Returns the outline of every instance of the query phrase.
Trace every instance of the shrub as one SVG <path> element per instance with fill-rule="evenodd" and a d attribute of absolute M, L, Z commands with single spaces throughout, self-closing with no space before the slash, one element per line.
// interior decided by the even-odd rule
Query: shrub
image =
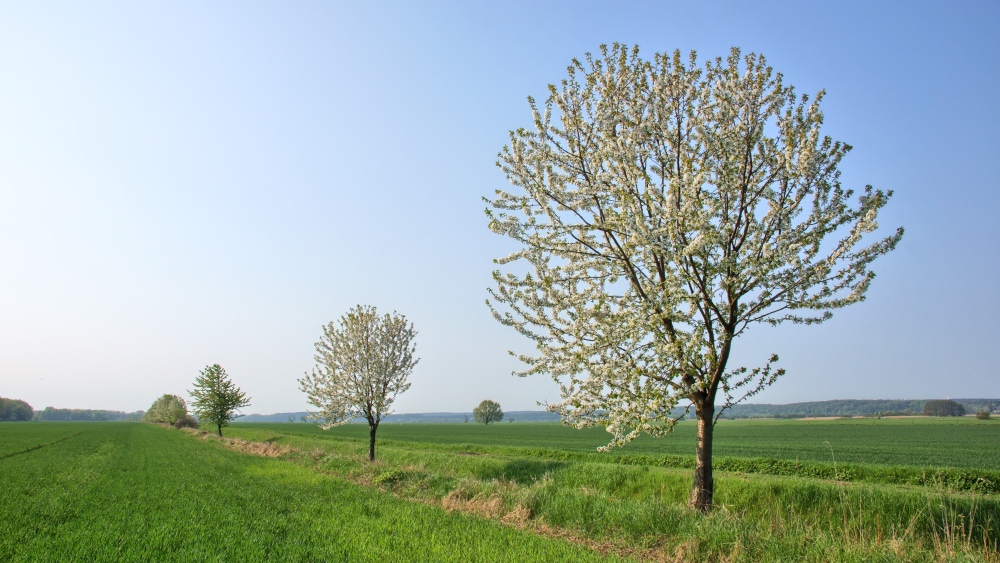
<path fill-rule="evenodd" d="M 189 414 L 185 414 L 179 419 L 175 422 L 174 426 L 179 429 L 186 428 L 192 428 L 196 429 L 199 428 L 199 423 Z"/>
<path fill-rule="evenodd" d="M 382 473 L 375 478 L 373 482 L 378 486 L 391 486 L 396 484 L 405 480 L 407 476 L 406 472 L 398 469 L 391 469 Z"/>
<path fill-rule="evenodd" d="M 978 412 L 975 415 L 977 419 L 982 420 L 989 420 L 990 418 L 990 413 L 987 409 L 982 411 Z"/>

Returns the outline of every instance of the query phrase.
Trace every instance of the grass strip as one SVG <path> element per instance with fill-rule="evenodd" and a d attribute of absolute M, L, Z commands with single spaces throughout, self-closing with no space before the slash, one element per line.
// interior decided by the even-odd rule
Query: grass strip
<path fill-rule="evenodd" d="M 683 468 L 644 465 L 583 461 L 559 451 L 554 459 L 541 458 L 543 450 L 533 450 L 534 455 L 510 455 L 510 448 L 455 445 L 437 449 L 406 443 L 379 443 L 376 463 L 364 461 L 367 444 L 356 440 L 238 427 L 230 432 L 245 439 L 306 452 L 296 461 L 408 499 L 439 504 L 448 509 L 474 513 L 547 533 L 560 531 L 605 545 L 638 550 L 637 556 L 650 559 L 754 561 L 900 561 L 996 561 L 1000 501 L 981 495 L 956 495 L 943 491 L 884 485 L 833 483 L 806 477 L 722 473 L 716 481 L 718 509 L 708 517 L 686 509 L 685 502 L 690 486 L 690 472 Z"/>
<path fill-rule="evenodd" d="M 805 461 L 770 458 L 722 456 L 714 458 L 713 463 L 716 470 L 735 473 L 802 477 L 846 482 L 910 486 L 939 489 L 944 492 L 957 492 L 995 495 L 1000 494 L 1000 471 L 965 467 L 933 467 Z M 483 445 L 470 443 L 446 444 L 379 439 L 378 446 L 461 453 L 486 454 L 563 461 L 574 461 L 636 466 L 664 467 L 694 470 L 695 462 L 694 455 L 583 452 L 557 449 Z M 266 431 L 288 436 L 350 441 L 358 444 L 367 442 L 358 438 L 338 436 L 318 436 L 314 433 L 293 431 L 279 432 L 269 426 Z M 234 428 L 251 428 L 249 424 Z"/>

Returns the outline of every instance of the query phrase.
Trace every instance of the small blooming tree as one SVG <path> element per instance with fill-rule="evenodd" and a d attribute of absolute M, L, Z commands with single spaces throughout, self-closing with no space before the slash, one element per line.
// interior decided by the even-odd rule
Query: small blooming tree
<path fill-rule="evenodd" d="M 310 414 L 325 429 L 363 417 L 369 424 L 370 438 L 368 460 L 374 460 L 376 432 L 381 420 L 390 413 L 395 397 L 409 388 L 408 377 L 419 360 L 414 356 L 416 331 L 404 316 L 395 313 L 379 316 L 375 307 L 358 305 L 336 321 L 323 327 L 323 335 L 316 343 L 315 368 L 299 380 L 301 390 L 307 394 L 310 404 L 319 408 L 319 412 Z"/>
<path fill-rule="evenodd" d="M 561 386 L 562 401 L 548 407 L 574 426 L 604 425 L 614 438 L 604 449 L 625 443 L 644 433 L 659 437 L 671 431 L 679 418 L 693 409 L 698 427 L 692 507 L 708 512 L 713 499 L 712 442 L 714 423 L 725 409 L 759 392 L 783 374 L 773 354 L 758 368 L 728 366 L 734 339 L 756 323 L 819 323 L 831 318 L 831 311 L 863 300 L 875 274 L 868 265 L 897 245 L 904 230 L 863 243 L 877 228 L 876 217 L 892 194 L 867 187 L 858 196 L 840 186 L 838 164 L 851 147 L 822 135 L 821 91 L 813 100 L 799 95 L 758 54 L 741 57 L 739 51 L 700 67 L 693 52 L 685 61 L 679 51 L 642 60 L 637 49 L 616 45 L 583 62 L 574 60 L 560 86 L 552 85 L 542 108 L 529 98 L 534 127 L 513 131 L 497 162 L 517 191 L 498 191 L 487 210 L 490 230 L 516 240 L 520 248 L 497 263 L 523 266 L 516 271 L 494 271 L 495 287 L 488 302 L 496 319 L 534 340 L 539 354 L 520 356 L 528 367 L 518 375 L 549 373 Z"/>
<path fill-rule="evenodd" d="M 187 416 L 188 412 L 187 405 L 183 398 L 176 395 L 165 394 L 154 401 L 150 408 L 144 413 L 143 420 L 149 422 L 176 425 L 183 417 Z"/>

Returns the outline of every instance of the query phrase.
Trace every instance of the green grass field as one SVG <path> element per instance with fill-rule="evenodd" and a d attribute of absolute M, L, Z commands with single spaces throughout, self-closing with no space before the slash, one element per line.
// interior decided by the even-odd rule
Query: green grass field
<path fill-rule="evenodd" d="M 939 418 L 820 420 L 723 420 L 718 423 L 714 437 L 714 456 L 759 457 L 808 461 L 1000 469 L 1000 420 L 982 421 L 965 418 Z M 547 449 L 577 452 L 592 452 L 609 442 L 610 435 L 601 428 L 573 429 L 556 423 L 442 424 L 381 424 L 378 433 L 380 440 L 452 445 L 498 446 Z M 670 437 L 656 439 L 645 436 L 614 452 L 619 454 L 672 455 L 693 456 L 695 448 L 695 423 L 681 422 Z M 367 425 L 349 424 L 325 431 L 312 424 L 284 423 L 280 424 L 238 424 L 278 431 L 367 439 Z"/>
<path fill-rule="evenodd" d="M 683 508 L 691 485 L 691 471 L 677 465 L 693 458 L 693 431 L 683 424 L 675 437 L 637 442 L 605 455 L 593 451 L 606 440 L 603 430 L 578 431 L 555 424 L 434 424 L 384 425 L 379 431 L 379 462 L 373 465 L 361 461 L 367 442 L 365 425 L 348 425 L 325 431 L 309 424 L 239 424 L 230 433 L 247 439 L 325 452 L 319 467 L 361 482 L 375 483 L 401 496 L 429 501 L 445 499 L 498 500 L 509 513 L 522 506 L 536 519 L 610 545 L 639 547 L 646 556 L 684 551 L 690 560 L 797 561 L 988 560 L 994 552 L 1000 518 L 1000 498 L 995 487 L 1000 474 L 981 460 L 1000 450 L 1000 425 L 971 420 L 900 419 L 896 420 L 774 421 L 739 421 L 720 423 L 717 432 L 718 466 L 737 465 L 742 471 L 720 471 L 717 476 L 717 499 L 721 509 L 706 519 Z M 991 494 L 967 494 L 975 488 L 953 489 L 954 482 L 912 479 L 936 473 L 953 476 L 986 475 L 995 484 Z M 785 459 L 792 470 L 789 476 L 771 465 L 777 459 Z M 859 462 L 873 458 L 895 464 Z M 820 460 L 795 463 L 795 458 Z"/>
<path fill-rule="evenodd" d="M 18 560 L 142 560 L 265 559 L 335 561 L 574 561 L 615 559 L 689 561 L 996 561 L 1000 525 L 1000 494 L 979 490 L 962 480 L 913 480 L 928 473 L 995 477 L 1000 425 L 994 421 L 905 419 L 899 420 L 773 421 L 725 421 L 717 427 L 717 458 L 722 469 L 716 473 L 717 509 L 707 517 L 685 507 L 691 482 L 692 428 L 681 424 L 675 437 L 637 442 L 607 455 L 593 451 L 607 439 L 601 430 L 578 431 L 555 424 L 386 424 L 379 429 L 378 461 L 366 462 L 367 427 L 349 424 L 326 432 L 311 424 L 237 424 L 226 430 L 227 440 L 139 423 L 16 423 L 0 425 L 0 551 Z"/>
<path fill-rule="evenodd" d="M 583 548 L 508 527 L 492 521 L 406 501 L 282 460 L 261 458 L 230 451 L 217 442 L 196 440 L 190 433 L 138 423 L 15 423 L 0 425 L 0 450 L 7 454 L 40 444 L 52 444 L 0 460 L 0 551 L 5 561 L 264 561 L 510 561 L 521 560 L 586 561 L 606 559 Z"/>

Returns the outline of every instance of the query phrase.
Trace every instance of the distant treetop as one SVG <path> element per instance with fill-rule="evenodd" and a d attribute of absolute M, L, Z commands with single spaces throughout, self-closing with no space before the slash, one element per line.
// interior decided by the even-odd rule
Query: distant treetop
<path fill-rule="evenodd" d="M 499 422 L 503 420 L 504 414 L 499 404 L 491 400 L 484 400 L 472 411 L 476 422 L 487 425 L 491 422 Z"/>
<path fill-rule="evenodd" d="M 924 403 L 923 410 L 923 414 L 929 416 L 964 416 L 966 412 L 963 405 L 953 400 L 929 400 Z"/>

